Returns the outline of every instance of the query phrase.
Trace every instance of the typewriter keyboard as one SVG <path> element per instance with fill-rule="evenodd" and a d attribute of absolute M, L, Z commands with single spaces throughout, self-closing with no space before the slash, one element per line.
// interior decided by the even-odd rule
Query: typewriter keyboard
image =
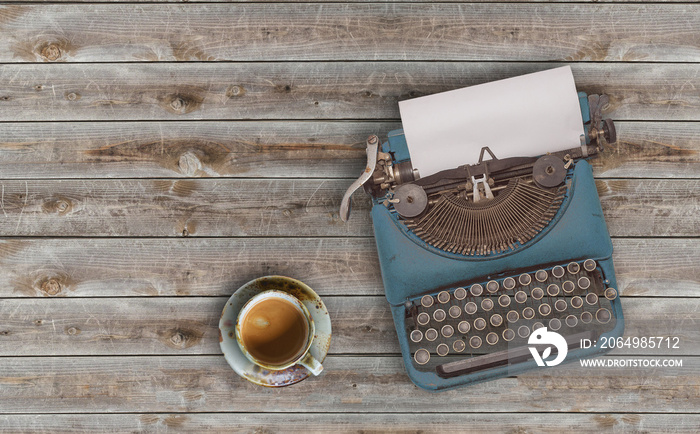
<path fill-rule="evenodd" d="M 606 286 L 599 266 L 593 259 L 578 262 L 572 262 L 510 276 L 503 276 L 422 296 L 406 302 L 406 330 L 414 366 L 420 370 L 432 370 L 457 359 L 471 358 L 469 370 L 474 371 L 495 366 L 493 357 L 482 357 L 495 353 L 504 354 L 527 345 L 530 334 L 542 327 L 559 333 L 570 341 L 589 335 L 594 339 L 601 333 L 613 329 L 615 321 L 611 302 L 618 297 L 617 290 Z M 507 358 L 499 364 L 508 364 Z"/>

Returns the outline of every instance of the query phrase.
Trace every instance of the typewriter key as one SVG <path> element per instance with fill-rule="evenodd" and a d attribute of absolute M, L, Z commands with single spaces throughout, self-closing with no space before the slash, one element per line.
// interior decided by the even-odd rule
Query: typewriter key
<path fill-rule="evenodd" d="M 493 332 L 491 332 L 487 334 L 486 338 L 485 338 L 487 343 L 490 345 L 495 345 L 498 341 L 499 339 L 497 334 Z"/>
<path fill-rule="evenodd" d="M 616 289 L 612 288 L 607 288 L 604 294 L 606 299 L 610 300 L 614 300 L 617 296 L 617 292 Z"/>
<path fill-rule="evenodd" d="M 529 274 L 525 273 L 524 273 L 519 276 L 518 280 L 521 285 L 526 286 L 530 284 L 531 282 L 531 277 Z"/>
<path fill-rule="evenodd" d="M 473 296 L 477 297 L 481 295 L 483 292 L 483 287 L 479 284 L 473 284 L 470 288 L 470 292 Z"/>
<path fill-rule="evenodd" d="M 446 325 L 442 327 L 441 332 L 442 336 L 447 338 L 451 337 L 454 333 L 454 328 L 450 325 Z"/>
<path fill-rule="evenodd" d="M 561 322 L 559 319 L 555 318 L 549 321 L 549 329 L 553 330 L 554 331 L 559 330 L 561 327 Z"/>
<path fill-rule="evenodd" d="M 501 315 L 499 314 L 495 314 L 491 316 L 490 321 L 491 325 L 495 327 L 498 327 L 502 325 L 503 323 L 503 319 Z"/>
<path fill-rule="evenodd" d="M 490 311 L 493 307 L 494 305 L 493 300 L 489 299 L 491 298 L 485 298 L 487 299 L 483 299 L 481 303 L 481 308 L 485 311 Z"/>
<path fill-rule="evenodd" d="M 480 331 L 484 329 L 486 326 L 486 320 L 482 318 L 477 318 L 474 322 L 474 327 L 475 329 Z"/>
<path fill-rule="evenodd" d="M 515 288 L 516 284 L 515 279 L 511 278 L 513 277 L 509 277 L 503 280 L 503 286 L 506 290 L 510 290 L 514 288 Z"/>
<path fill-rule="evenodd" d="M 577 325 L 578 321 L 577 317 L 573 315 L 568 315 L 565 320 L 566 325 L 570 327 L 574 327 Z"/>
<path fill-rule="evenodd" d="M 562 288 L 565 293 L 569 293 L 573 292 L 575 288 L 575 283 L 574 285 L 573 281 L 567 280 L 562 283 Z"/>
<path fill-rule="evenodd" d="M 544 328 L 544 326 L 541 322 L 537 322 L 533 324 L 532 327 L 533 332 L 541 328 Z"/>
<path fill-rule="evenodd" d="M 567 304 L 565 300 L 561 299 L 560 299 L 556 301 L 555 300 L 554 307 L 558 312 L 562 312 L 566 310 L 567 308 Z"/>
<path fill-rule="evenodd" d="M 448 303 L 450 300 L 450 294 L 446 291 L 440 291 L 442 292 L 438 293 L 437 298 L 438 302 L 442 304 Z"/>
<path fill-rule="evenodd" d="M 415 352 L 414 357 L 415 362 L 421 365 L 427 364 L 430 359 L 430 353 L 425 349 L 421 348 Z"/>
<path fill-rule="evenodd" d="M 451 306 L 448 311 L 449 314 L 451 318 L 458 318 L 461 314 L 461 308 L 458 306 Z"/>
<path fill-rule="evenodd" d="M 530 329 L 526 326 L 523 325 L 518 328 L 518 336 L 521 338 L 526 338 L 528 337 L 530 333 Z"/>
<path fill-rule="evenodd" d="M 467 292 L 465 288 L 459 287 L 460 288 L 456 288 L 454 292 L 454 297 L 458 300 L 462 300 L 466 298 L 467 294 Z"/>
<path fill-rule="evenodd" d="M 571 274 L 576 274 L 580 271 L 580 267 L 578 263 L 574 262 L 570 262 L 567 266 L 567 271 Z"/>
<path fill-rule="evenodd" d="M 581 321 L 585 324 L 587 324 L 591 322 L 593 318 L 593 315 L 589 312 L 585 311 L 581 313 L 580 317 Z"/>
<path fill-rule="evenodd" d="M 445 320 L 447 315 L 443 309 L 436 309 L 433 314 L 433 319 L 438 322 L 441 322 Z"/>
<path fill-rule="evenodd" d="M 596 263 L 595 261 L 591 259 L 586 259 L 583 264 L 583 268 L 587 271 L 592 272 L 596 267 Z"/>
<path fill-rule="evenodd" d="M 438 338 L 438 334 L 437 330 L 433 328 L 429 328 L 425 333 L 425 338 L 429 341 L 434 341 Z"/>
<path fill-rule="evenodd" d="M 535 314 L 535 313 L 534 309 L 530 307 L 526 307 L 523 311 L 522 317 L 528 320 L 534 318 Z"/>
<path fill-rule="evenodd" d="M 544 292 L 541 287 L 536 287 L 532 289 L 531 294 L 532 298 L 536 299 L 534 300 L 539 300 L 543 298 L 544 294 Z"/>
<path fill-rule="evenodd" d="M 472 302 L 469 302 L 465 304 L 465 308 L 464 308 L 466 313 L 471 315 L 472 314 L 476 313 L 477 309 L 477 307 L 476 303 Z"/>
<path fill-rule="evenodd" d="M 527 294 L 523 291 L 522 290 L 517 292 L 516 293 L 514 297 L 516 301 L 516 302 L 521 304 L 526 302 L 527 300 Z"/>
<path fill-rule="evenodd" d="M 419 314 L 418 313 L 417 320 L 418 324 L 421 325 L 426 325 L 429 323 L 430 319 L 430 317 L 428 313 L 423 312 Z"/>
<path fill-rule="evenodd" d="M 514 323 L 518 321 L 519 319 L 519 315 L 517 311 L 513 310 L 512 310 L 507 313 L 506 318 L 509 323 Z"/>
<path fill-rule="evenodd" d="M 611 312 L 604 308 L 600 308 L 596 313 L 596 319 L 601 323 L 605 324 L 609 322 L 611 318 Z"/>
<path fill-rule="evenodd" d="M 582 307 L 583 305 L 583 301 L 580 296 L 575 296 L 571 298 L 571 303 L 572 307 L 577 309 Z"/>
<path fill-rule="evenodd" d="M 594 293 L 588 293 L 586 296 L 586 302 L 590 305 L 594 305 L 598 303 L 598 296 Z"/>
<path fill-rule="evenodd" d="M 551 313 L 552 309 L 550 305 L 545 303 L 546 304 L 541 304 L 538 309 L 539 313 L 543 316 L 547 316 Z"/>
<path fill-rule="evenodd" d="M 494 293 L 498 291 L 499 287 L 498 281 L 492 280 L 488 282 L 486 288 L 490 293 Z"/>
<path fill-rule="evenodd" d="M 578 285 L 581 289 L 585 290 L 589 288 L 591 283 L 589 278 L 584 276 L 578 279 Z"/>
<path fill-rule="evenodd" d="M 481 338 L 477 336 L 474 336 L 470 338 L 469 343 L 471 347 L 475 349 L 479 348 L 482 344 L 482 340 Z"/>
<path fill-rule="evenodd" d="M 423 338 L 423 333 L 419 330 L 413 330 L 410 334 L 410 339 L 415 343 L 416 343 L 420 342 Z"/>
<path fill-rule="evenodd" d="M 538 270 L 535 274 L 535 278 L 538 282 L 542 282 L 546 281 L 548 277 L 548 273 L 544 270 Z"/>
<path fill-rule="evenodd" d="M 436 351 L 439 356 L 445 356 L 447 355 L 449 351 L 449 347 L 446 344 L 442 343 L 437 346 Z"/>
<path fill-rule="evenodd" d="M 426 308 L 427 308 L 431 307 L 434 303 L 433 297 L 429 295 L 426 295 L 421 298 L 421 305 Z"/>
<path fill-rule="evenodd" d="M 560 289 L 558 285 L 554 284 L 550 284 L 549 286 L 548 284 L 547 291 L 548 295 L 554 297 L 558 295 L 560 291 Z"/>
<path fill-rule="evenodd" d="M 502 336 L 505 341 L 509 341 L 513 340 L 515 336 L 515 332 L 512 329 L 508 328 L 503 331 Z"/>
<path fill-rule="evenodd" d="M 470 328 L 470 326 L 469 322 L 465 321 L 461 321 L 457 326 L 458 331 L 462 334 L 466 334 L 469 332 Z"/>
<path fill-rule="evenodd" d="M 463 340 L 457 340 L 453 343 L 453 347 L 454 351 L 459 352 L 463 352 L 466 347 L 466 345 Z"/>
<path fill-rule="evenodd" d="M 507 307 L 510 305 L 511 301 L 509 296 L 504 294 L 499 297 L 498 302 L 501 307 Z"/>
<path fill-rule="evenodd" d="M 556 278 L 560 278 L 563 277 L 565 272 L 563 267 L 558 265 L 557 264 L 551 271 L 552 275 Z"/>

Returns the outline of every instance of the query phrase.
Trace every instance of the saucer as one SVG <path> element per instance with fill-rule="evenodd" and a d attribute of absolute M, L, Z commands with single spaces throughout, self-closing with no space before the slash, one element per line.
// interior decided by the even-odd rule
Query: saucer
<path fill-rule="evenodd" d="M 250 298 L 263 291 L 274 289 L 286 292 L 300 300 L 308 310 L 315 324 L 315 333 L 313 342 L 310 348 L 310 352 L 316 360 L 322 363 L 328 353 L 331 337 L 331 321 L 325 305 L 318 295 L 303 282 L 285 276 L 265 276 L 251 281 L 239 288 L 228 300 L 223 310 L 219 324 L 219 338 L 221 348 L 226 360 L 236 373 L 251 382 L 260 385 L 270 387 L 283 387 L 299 382 L 312 375 L 305 367 L 299 364 L 278 371 L 265 369 L 253 363 L 244 356 L 237 342 L 235 334 L 235 326 L 238 314 L 240 310 Z"/>

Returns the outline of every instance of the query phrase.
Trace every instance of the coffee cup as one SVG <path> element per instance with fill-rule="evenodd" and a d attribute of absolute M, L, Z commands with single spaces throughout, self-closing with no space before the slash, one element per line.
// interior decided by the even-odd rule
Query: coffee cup
<path fill-rule="evenodd" d="M 282 370 L 298 364 L 304 365 L 313 375 L 319 375 L 324 367 L 311 355 L 310 350 L 315 334 L 315 328 L 313 319 L 306 308 L 300 300 L 286 292 L 275 290 L 262 291 L 254 296 L 243 306 L 238 315 L 235 327 L 236 340 L 246 358 L 257 365 L 270 370 Z"/>

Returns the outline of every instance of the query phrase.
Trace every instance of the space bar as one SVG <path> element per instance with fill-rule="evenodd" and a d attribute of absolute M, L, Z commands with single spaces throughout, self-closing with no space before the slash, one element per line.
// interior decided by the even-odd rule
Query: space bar
<path fill-rule="evenodd" d="M 533 357 L 527 346 L 521 346 L 515 348 L 447 363 L 437 366 L 436 371 L 439 376 L 443 378 L 448 378 L 473 372 L 510 364 L 519 363 Z M 580 343 L 582 339 L 587 339 L 592 340 L 593 336 L 593 331 L 584 332 L 565 337 L 569 350 L 580 348 Z M 555 347 L 552 354 L 557 352 Z"/>

